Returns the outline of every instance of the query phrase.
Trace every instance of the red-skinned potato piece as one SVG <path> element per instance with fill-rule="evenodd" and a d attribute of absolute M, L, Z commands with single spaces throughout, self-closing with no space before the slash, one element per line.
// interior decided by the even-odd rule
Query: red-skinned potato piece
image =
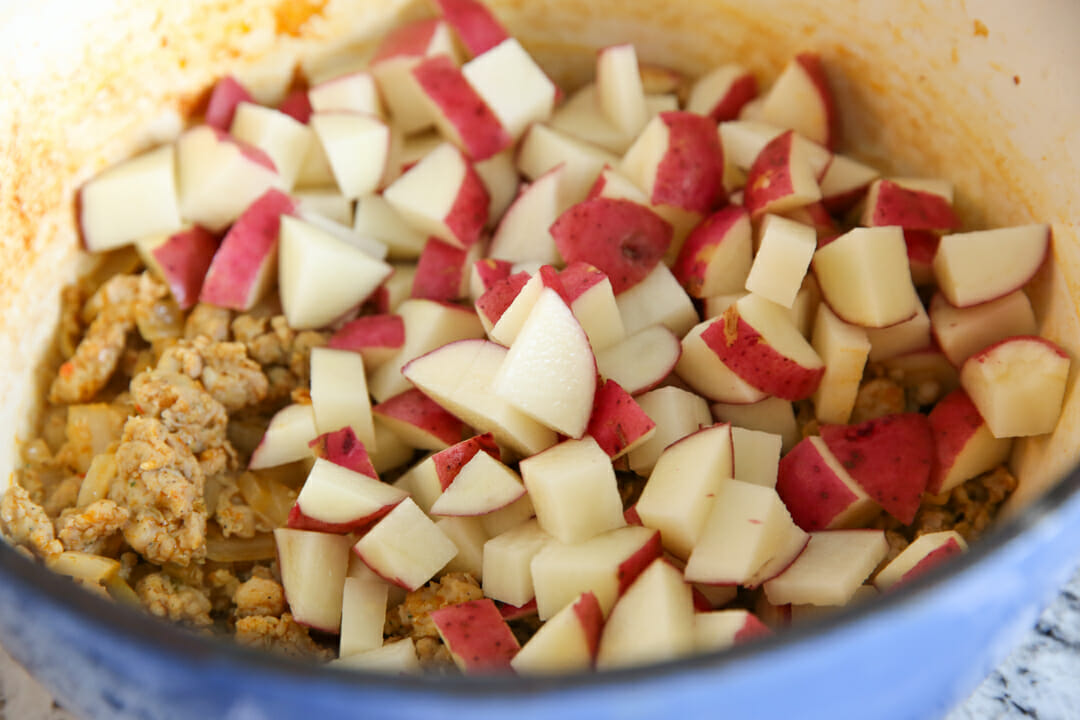
<path fill-rule="evenodd" d="M 299 88 L 292 91 L 282 100 L 277 109 L 286 115 L 303 124 L 307 124 L 313 112 L 313 109 L 306 88 Z"/>
<path fill-rule="evenodd" d="M 350 350 L 361 353 L 364 357 L 365 367 L 369 369 L 387 359 L 403 346 L 405 339 L 404 322 L 399 315 L 386 313 L 361 316 L 344 324 L 329 338 L 327 346 L 332 349 Z"/>
<path fill-rule="evenodd" d="M 606 274 L 616 295 L 635 285 L 646 277 L 664 257 L 672 238 L 672 226 L 648 208 L 634 202 L 599 197 L 572 206 L 552 225 L 551 232 L 560 253 L 567 263 L 580 262 L 589 263 Z"/>
<path fill-rule="evenodd" d="M 231 126 L 236 107 L 242 102 L 255 102 L 250 93 L 239 81 L 230 75 L 221 78 L 215 85 L 210 95 L 205 114 L 204 121 L 207 125 L 227 132 Z"/>
<path fill-rule="evenodd" d="M 463 277 L 468 251 L 442 241 L 435 237 L 430 237 L 425 244 L 418 261 L 411 292 L 411 297 L 448 302 L 456 300 L 462 295 Z"/>
<path fill-rule="evenodd" d="M 445 450 L 438 452 L 432 457 L 442 489 L 446 490 L 463 466 L 479 452 L 487 452 L 493 459 L 501 461 L 501 455 L 491 433 L 481 434 L 455 444 Z"/>
<path fill-rule="evenodd" d="M 963 390 L 958 388 L 938 402 L 927 416 L 933 434 L 936 456 L 935 462 L 927 488 L 927 492 L 934 495 L 949 491 L 966 480 L 993 469 L 1006 460 L 1012 446 L 1012 440 L 1005 438 L 995 438 L 969 396 Z"/>
<path fill-rule="evenodd" d="M 779 213 L 788 212 L 820 200 L 821 192 L 807 158 L 801 152 L 793 131 L 787 131 L 770 140 L 757 156 L 748 172 L 742 205 L 756 218 L 766 213 Z"/>
<path fill-rule="evenodd" d="M 510 672 L 510 662 L 521 647 L 492 600 L 485 598 L 437 609 L 431 612 L 430 617 L 455 662 L 462 671 L 471 674 Z"/>
<path fill-rule="evenodd" d="M 883 178 L 875 181 L 871 185 L 867 200 L 867 207 L 864 213 L 863 224 L 870 226 L 897 225 L 908 230 L 949 230 L 958 226 L 958 220 L 948 199 L 940 194 L 923 189 L 906 187 L 902 183 Z"/>
<path fill-rule="evenodd" d="M 819 385 L 825 369 L 821 360 L 809 345 L 802 339 L 789 316 L 780 317 L 778 313 L 785 309 L 766 300 L 749 295 L 732 305 L 701 334 L 701 338 L 723 363 L 747 383 L 766 393 L 786 400 L 795 401 L 810 397 Z M 784 348 L 773 345 L 783 342 Z"/>
<path fill-rule="evenodd" d="M 194 227 L 165 236 L 137 241 L 136 246 L 147 263 L 166 283 L 180 310 L 188 310 L 197 303 L 207 272 L 218 248 L 218 240 L 210 232 L 199 226 Z"/>
<path fill-rule="evenodd" d="M 614 381 L 609 379 L 597 388 L 592 411 L 586 433 L 594 438 L 603 450 L 613 459 L 622 455 L 657 426 L 626 391 Z"/>
<path fill-rule="evenodd" d="M 473 159 L 479 161 L 490 157 L 512 144 L 513 140 L 490 108 L 468 82 L 458 66 L 447 55 L 438 55 L 424 59 L 412 71 L 412 75 L 435 111 L 437 126 Z"/>
<path fill-rule="evenodd" d="M 932 265 L 941 237 L 933 231 L 904 229 L 904 236 L 912 279 L 916 285 L 926 285 L 934 282 Z"/>
<path fill-rule="evenodd" d="M 844 469 L 819 436 L 812 436 L 803 439 L 779 461 L 776 489 L 797 525 L 808 532 L 820 530 L 861 526 L 874 517 L 880 510 Z"/>
<path fill-rule="evenodd" d="M 478 298 L 475 304 L 478 315 L 492 326 L 494 326 L 517 297 L 530 278 L 529 274 L 525 272 L 519 272 L 496 282 Z"/>
<path fill-rule="evenodd" d="M 829 449 L 860 486 L 888 513 L 904 524 L 910 524 L 914 519 L 927 486 L 934 459 L 934 442 L 929 423 L 925 415 L 918 413 L 904 413 L 876 418 L 857 425 L 821 425 L 821 436 Z"/>
<path fill-rule="evenodd" d="M 830 149 L 835 149 L 840 133 L 839 116 L 821 59 L 816 53 L 804 52 L 795 56 L 764 97 L 760 112 L 760 119 L 775 125 L 796 130 L 805 137 Z"/>
<path fill-rule="evenodd" d="M 236 221 L 225 236 L 206 272 L 200 295 L 201 302 L 245 312 L 255 305 L 275 281 L 281 216 L 295 212 L 295 205 L 290 197 L 276 189 L 270 189 L 255 201 Z"/>
<path fill-rule="evenodd" d="M 731 205 L 713 214 L 692 231 L 684 243 L 672 268 L 672 272 L 691 297 L 701 298 L 741 291 L 750 269 L 753 252 L 752 231 L 748 212 L 743 207 Z"/>
<path fill-rule="evenodd" d="M 379 479 L 364 445 L 357 437 L 351 427 L 345 427 L 338 430 L 321 435 L 310 442 L 309 446 L 316 458 L 322 458 L 358 473 Z"/>
<path fill-rule="evenodd" d="M 508 39 L 509 35 L 505 29 L 486 7 L 476 0 L 434 0 L 437 8 L 454 29 L 462 43 L 471 55 L 476 56 Z"/>
<path fill-rule="evenodd" d="M 413 388 L 374 406 L 371 411 L 400 436 L 405 435 L 406 431 L 398 431 L 402 427 L 409 428 L 409 443 L 422 449 L 441 450 L 460 441 L 465 427 L 464 423 L 418 390 Z M 421 434 L 427 435 L 429 442 L 420 441 Z"/>
<path fill-rule="evenodd" d="M 723 152 L 715 122 L 710 119 L 688 112 L 664 112 L 658 116 L 669 130 L 669 146 L 659 164 L 651 198 L 653 204 L 668 205 L 703 214 L 711 212 L 716 206 L 727 201 L 723 181 Z"/>

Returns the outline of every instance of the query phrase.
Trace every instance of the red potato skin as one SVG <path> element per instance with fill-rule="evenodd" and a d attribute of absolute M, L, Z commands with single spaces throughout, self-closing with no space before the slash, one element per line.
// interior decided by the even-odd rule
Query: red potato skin
<path fill-rule="evenodd" d="M 621 596 L 647 567 L 655 560 L 662 557 L 663 552 L 659 530 L 650 537 L 644 545 L 620 564 L 617 569 L 618 589 L 617 596 Z"/>
<path fill-rule="evenodd" d="M 330 337 L 327 344 L 329 348 L 360 352 L 365 349 L 375 348 L 398 349 L 404 344 L 405 336 L 404 324 L 400 315 L 385 313 L 362 316 L 346 323 Z"/>
<path fill-rule="evenodd" d="M 491 433 L 485 433 L 460 442 L 432 456 L 440 483 L 441 487 L 444 491 L 448 488 L 462 468 L 466 464 L 480 451 L 486 452 L 496 460 L 501 460 L 501 455 Z"/>
<path fill-rule="evenodd" d="M 602 283 L 607 276 L 599 269 L 587 263 L 578 261 L 572 263 L 557 274 L 561 289 L 556 288 L 568 306 L 572 306 L 574 302 L 594 287 Z"/>
<path fill-rule="evenodd" d="M 813 369 L 805 368 L 779 353 L 767 343 L 759 332 L 739 316 L 737 307 L 733 304 L 728 310 L 702 333 L 701 338 L 725 365 L 747 382 L 762 391 L 785 400 L 796 401 L 810 397 L 816 390 L 824 373 L 824 367 Z M 767 373 L 762 368 L 775 368 Z"/>
<path fill-rule="evenodd" d="M 690 112 L 670 111 L 658 115 L 669 130 L 669 145 L 657 168 L 651 202 L 658 205 L 669 205 L 691 211 L 706 214 L 727 201 L 723 181 L 724 159 L 715 121 Z"/>
<path fill-rule="evenodd" d="M 345 468 L 372 478 L 379 479 L 364 445 L 357 437 L 351 427 L 346 427 L 335 431 L 321 435 L 308 443 L 315 457 L 324 459 Z"/>
<path fill-rule="evenodd" d="M 663 258 L 671 242 L 673 231 L 671 225 L 647 207 L 627 200 L 604 198 L 595 198 L 574 205 L 561 215 L 551 227 L 550 231 L 560 254 L 567 263 L 584 262 L 594 266 L 608 276 L 616 295 L 634 286 L 646 277 Z"/>
<path fill-rule="evenodd" d="M 631 506 L 624 511 L 624 520 L 628 525 L 643 526 L 643 522 L 636 509 L 636 504 Z"/>
<path fill-rule="evenodd" d="M 259 298 L 252 297 L 250 283 L 265 263 L 276 263 L 277 249 L 281 215 L 291 215 L 295 210 L 295 205 L 289 196 L 276 189 L 270 189 L 258 199 L 240 216 L 227 233 L 206 272 L 199 299 L 205 303 L 241 311 L 249 309 Z"/>
<path fill-rule="evenodd" d="M 502 617 L 507 622 L 519 619 L 535 616 L 538 612 L 536 599 L 534 598 L 521 606 L 515 606 L 499 602 L 497 606 Z"/>
<path fill-rule="evenodd" d="M 412 298 L 446 301 L 454 301 L 461 297 L 467 251 L 444 242 L 434 237 L 429 237 L 419 257 L 411 291 Z"/>
<path fill-rule="evenodd" d="M 236 108 L 241 102 L 255 102 L 247 88 L 229 74 L 221 78 L 215 85 L 209 98 L 204 118 L 206 124 L 219 130 L 228 131 L 232 123 Z"/>
<path fill-rule="evenodd" d="M 958 220 L 950 204 L 941 196 L 931 193 L 907 189 L 889 180 L 881 179 L 878 186 L 877 200 L 870 214 L 870 226 L 898 225 L 907 230 L 949 230 L 959 226 Z"/>
<path fill-rule="evenodd" d="M 484 5 L 474 0 L 434 0 L 434 4 L 456 32 L 462 43 L 472 56 L 476 56 L 497 45 L 510 37 L 507 31 Z"/>
<path fill-rule="evenodd" d="M 823 203 L 819 201 L 804 206 L 790 212 L 786 216 L 793 220 L 800 222 L 814 228 L 819 238 L 819 248 L 822 244 L 820 238 L 825 237 L 835 237 L 841 234 L 838 227 Z"/>
<path fill-rule="evenodd" d="M 692 587 L 692 599 L 695 612 L 709 612 L 714 609 L 711 603 L 702 591 L 696 587 Z"/>
<path fill-rule="evenodd" d="M 417 389 L 413 388 L 390 398 L 374 406 L 371 411 L 376 415 L 397 420 L 414 425 L 430 433 L 444 442 L 451 445 L 459 442 L 466 426 L 462 421 L 444 409 Z"/>
<path fill-rule="evenodd" d="M 820 429 L 822 439 L 833 454 L 865 492 L 887 512 L 905 525 L 913 522 L 928 482 L 934 461 L 934 439 L 927 416 L 917 413 L 904 413 L 876 418 L 857 425 L 822 425 Z"/>
<path fill-rule="evenodd" d="M 215 136 L 218 142 L 230 143 L 236 145 L 245 159 L 272 171 L 277 172 L 276 165 L 267 153 L 255 146 L 234 137 L 226 131 L 214 128 Z"/>
<path fill-rule="evenodd" d="M 306 89 L 297 89 L 290 92 L 278 107 L 279 111 L 287 115 L 300 123 L 307 124 L 313 111 L 308 94 Z"/>
<path fill-rule="evenodd" d="M 488 258 L 477 260 L 474 264 L 475 270 L 486 292 L 489 289 L 497 282 L 510 276 L 512 267 L 512 263 L 508 261 Z"/>
<path fill-rule="evenodd" d="M 477 242 L 488 220 L 490 198 L 482 181 L 467 158 L 461 156 L 465 166 L 465 176 L 454 203 L 445 220 L 449 228 L 462 247 L 467 249 Z"/>
<path fill-rule="evenodd" d="M 219 246 L 217 238 L 203 227 L 195 226 L 189 230 L 172 235 L 164 243 L 153 250 L 153 257 L 159 265 L 175 301 L 181 310 L 187 310 L 194 306 L 197 302 L 210 266 Z"/>
<path fill-rule="evenodd" d="M 287 524 L 288 528 L 335 534 L 364 533 L 383 517 L 396 507 L 397 503 L 382 508 L 370 515 L 343 523 L 329 523 L 318 520 L 304 514 L 298 504 L 294 504 L 288 515 Z"/>
<path fill-rule="evenodd" d="M 708 117 L 718 123 L 737 119 L 743 107 L 758 96 L 758 84 L 755 76 L 749 73 L 736 78 L 708 113 Z"/>
<path fill-rule="evenodd" d="M 940 237 L 937 233 L 930 231 L 905 229 L 903 233 L 913 280 L 916 285 L 924 285 L 933 283 L 934 279 L 932 267 L 932 263 L 940 241 Z"/>
<path fill-rule="evenodd" d="M 384 37 L 371 61 L 372 66 L 390 58 L 401 57 L 422 57 L 426 54 L 432 38 L 441 20 L 437 18 L 429 18 L 408 23 L 391 31 Z"/>
<path fill-rule="evenodd" d="M 477 299 L 475 306 L 477 313 L 493 324 L 497 322 L 521 291 L 530 278 L 529 274 L 525 272 L 520 272 L 495 282 L 486 292 Z"/>
<path fill-rule="evenodd" d="M 773 634 L 771 629 L 752 613 L 748 613 L 744 625 L 736 633 L 733 641 L 737 644 L 748 642 L 761 637 L 769 636 Z"/>
<path fill-rule="evenodd" d="M 805 52 L 797 55 L 794 60 L 801 66 L 816 89 L 822 101 L 827 120 L 828 132 L 828 137 L 823 144 L 830 150 L 835 150 L 838 144 L 840 135 L 840 118 L 829 82 L 820 58 L 816 53 Z"/>
<path fill-rule="evenodd" d="M 485 598 L 437 609 L 431 612 L 430 617 L 449 650 L 462 664 L 466 673 L 489 673 L 512 672 L 510 662 L 520 648 L 519 644 L 492 599 Z"/>
<path fill-rule="evenodd" d="M 628 393 L 615 381 L 610 379 L 598 386 L 594 399 L 593 410 L 585 434 L 591 436 L 610 457 L 614 457 L 631 444 L 654 428 L 655 424 Z"/>
<path fill-rule="evenodd" d="M 460 138 L 467 154 L 474 160 L 483 160 L 510 146 L 514 142 L 490 108 L 468 82 L 461 71 L 447 55 L 436 55 L 420 62 L 412 71 L 412 75 L 424 92 L 455 129 Z"/>
<path fill-rule="evenodd" d="M 894 588 L 919 576 L 951 557 L 963 553 L 963 549 L 954 538 L 950 538 L 947 542 L 930 552 L 903 575 L 892 587 Z"/>
<path fill-rule="evenodd" d="M 809 532 L 828 529 L 833 519 L 840 514 L 856 500 L 856 496 L 834 475 L 809 439 L 804 439 L 780 460 L 776 488 L 777 492 L 785 504 L 794 522 L 803 530 Z"/>
<path fill-rule="evenodd" d="M 730 235 L 732 228 L 745 219 L 749 219 L 749 214 L 744 207 L 732 205 L 724 208 L 712 215 L 694 229 L 687 237 L 672 268 L 672 273 L 691 297 L 699 298 L 703 297 L 702 288 L 709 269 L 717 250 Z"/>
<path fill-rule="evenodd" d="M 789 130 L 770 141 L 761 151 L 755 159 L 748 173 L 744 193 L 743 205 L 755 218 L 765 211 L 767 205 L 774 200 L 791 194 L 794 190 L 793 182 L 790 171 L 794 132 Z"/>
<path fill-rule="evenodd" d="M 963 388 L 958 388 L 939 401 L 927 416 L 933 439 L 935 450 L 935 459 L 926 490 L 929 494 L 939 494 L 948 471 L 956 458 L 970 439 L 984 423 L 983 418 Z"/>
<path fill-rule="evenodd" d="M 604 620 L 602 609 L 594 593 L 587 591 L 574 603 L 573 608 L 574 612 L 577 617 L 582 628 L 591 657 L 595 659 L 597 652 Z"/>

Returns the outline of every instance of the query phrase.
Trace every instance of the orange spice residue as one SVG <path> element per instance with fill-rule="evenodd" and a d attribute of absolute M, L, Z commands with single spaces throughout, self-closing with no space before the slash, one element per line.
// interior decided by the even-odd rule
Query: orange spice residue
<path fill-rule="evenodd" d="M 279 4 L 275 10 L 276 34 L 281 35 L 286 34 L 295 37 L 301 35 L 301 29 L 311 17 L 321 13 L 326 4 L 326 0 L 286 0 Z"/>

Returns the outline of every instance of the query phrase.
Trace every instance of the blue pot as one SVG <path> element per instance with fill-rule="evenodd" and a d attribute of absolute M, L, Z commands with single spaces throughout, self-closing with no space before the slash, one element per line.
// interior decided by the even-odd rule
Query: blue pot
<path fill-rule="evenodd" d="M 317 667 L 242 648 L 226 641 L 201 637 L 85 592 L 0 543 L 0 643 L 69 709 L 86 718 L 128 718 L 260 720 L 264 718 L 347 717 L 395 718 L 468 716 L 477 720 L 558 716 L 583 719 L 723 716 L 812 720 L 856 717 L 921 720 L 942 715 L 971 691 L 1033 623 L 1051 593 L 1064 583 L 1080 550 L 1080 475 L 1076 472 L 1046 496 L 975 545 L 971 551 L 879 600 L 744 647 L 649 668 L 559 679 L 417 677 L 400 679 Z"/>

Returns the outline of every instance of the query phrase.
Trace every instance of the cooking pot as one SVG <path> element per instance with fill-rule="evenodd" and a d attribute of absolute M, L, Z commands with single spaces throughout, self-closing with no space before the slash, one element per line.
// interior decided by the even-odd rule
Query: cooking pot
<path fill-rule="evenodd" d="M 1073 471 L 1080 448 L 1080 403 L 1072 377 L 1059 427 L 1051 436 L 1019 442 L 1011 464 L 1021 483 L 997 528 L 963 556 L 882 599 L 742 648 L 654 667 L 564 679 L 388 678 L 309 666 L 194 635 L 92 596 L 0 544 L 0 642 L 70 709 L 85 717 L 223 718 L 468 716 L 695 717 L 708 713 L 755 718 L 924 718 L 942 714 L 971 690 L 1017 639 L 1080 556 L 1080 475 Z M 1029 289 L 1043 333 L 1080 360 L 1080 191 L 1080 46 L 1075 41 L 1080 5 L 1069 0 L 898 2 L 894 0 L 663 0 L 491 0 L 494 11 L 567 90 L 590 74 L 596 47 L 630 40 L 643 59 L 695 74 L 735 58 L 769 82 L 793 53 L 808 48 L 822 53 L 844 118 L 842 148 L 897 174 L 946 177 L 956 182 L 958 207 L 967 228 L 1045 221 L 1053 224 L 1053 257 Z M 245 0 L 189 2 L 158 0 L 43 0 L 0 3 L 0 332 L 0 473 L 6 476 L 31 425 L 43 380 L 37 369 L 50 351 L 62 286 L 86 267 L 73 226 L 73 191 L 90 176 L 123 157 L 175 136 L 217 76 L 233 72 L 265 103 L 282 97 L 298 65 L 316 77 L 355 62 L 385 29 L 426 9 L 402 0 Z"/>

